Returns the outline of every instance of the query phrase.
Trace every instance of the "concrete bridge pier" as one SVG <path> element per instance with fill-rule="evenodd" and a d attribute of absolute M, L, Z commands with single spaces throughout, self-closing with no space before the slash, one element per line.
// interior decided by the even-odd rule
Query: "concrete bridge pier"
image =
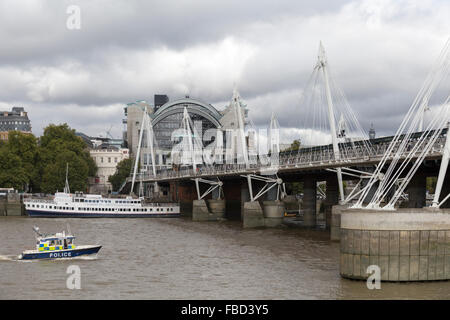
<path fill-rule="evenodd" d="M 217 188 L 211 192 L 212 199 L 193 200 L 192 219 L 194 221 L 216 221 L 225 219 L 226 202 L 225 199 L 221 199 L 221 194 L 219 188 Z"/>
<path fill-rule="evenodd" d="M 221 220 L 225 218 L 225 210 L 226 204 L 225 200 L 221 199 L 210 199 L 206 200 L 202 199 L 203 200 L 193 200 L 192 219 L 194 221 L 216 221 Z"/>
<path fill-rule="evenodd" d="M 342 213 L 341 218 L 340 275 L 345 278 L 366 280 L 372 271 L 367 267 L 374 265 L 380 268 L 381 281 L 423 281 L 450 280 L 450 261 L 447 251 L 450 246 L 450 212 L 447 208 L 443 210 L 428 208 L 403 208 L 395 212 L 349 209 Z"/>
<path fill-rule="evenodd" d="M 243 228 L 252 228 L 263 227 L 265 226 L 265 222 L 263 209 L 259 201 L 246 201 L 248 202 L 244 202 L 242 216 L 243 214 Z"/>
<path fill-rule="evenodd" d="M 276 227 L 281 225 L 284 219 L 285 207 L 284 202 L 280 200 L 277 200 L 277 186 L 275 186 L 259 199 L 250 202 L 250 196 L 248 186 L 246 188 L 242 188 L 242 193 L 241 198 L 243 201 L 242 219 L 244 228 L 267 227 Z M 252 186 L 254 194 L 264 186 L 264 183 L 252 182 Z"/>
<path fill-rule="evenodd" d="M 283 202 L 279 200 L 270 200 L 266 201 L 248 201 L 244 203 L 243 212 L 243 220 L 242 218 L 244 228 L 267 227 L 276 227 L 281 225 L 284 219 L 285 207 Z"/>
<path fill-rule="evenodd" d="M 303 226 L 308 227 L 316 227 L 316 212 L 317 208 L 316 204 L 317 198 L 317 182 L 315 178 L 311 176 L 307 176 L 304 180 L 304 187 L 303 194 L 304 192 L 303 201 Z"/>
<path fill-rule="evenodd" d="M 332 218 L 331 222 L 330 239 L 332 241 L 340 241 L 341 225 L 341 215 L 344 210 L 348 209 L 349 205 L 333 205 L 331 211 L 332 209 Z"/>
<path fill-rule="evenodd" d="M 280 226 L 283 222 L 285 210 L 285 206 L 283 201 L 277 200 L 271 200 L 269 201 L 263 201 L 264 226 L 269 227 L 275 227 Z"/>

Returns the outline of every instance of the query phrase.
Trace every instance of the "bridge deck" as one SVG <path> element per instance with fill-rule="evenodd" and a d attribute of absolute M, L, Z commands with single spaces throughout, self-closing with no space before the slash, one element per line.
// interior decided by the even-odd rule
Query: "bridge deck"
<path fill-rule="evenodd" d="M 345 158 L 341 160 L 335 160 L 331 146 L 304 148 L 296 151 L 288 152 L 281 152 L 279 155 L 279 163 L 276 167 L 264 166 L 260 164 L 251 164 L 247 168 L 245 164 L 215 164 L 211 166 L 202 165 L 197 167 L 195 173 L 192 167 L 184 167 L 177 169 L 168 169 L 158 170 L 157 175 L 145 175 L 136 178 L 137 182 L 166 182 L 180 180 L 188 180 L 194 178 L 199 178 L 224 177 L 251 174 L 260 174 L 297 172 L 301 172 L 315 170 L 322 170 L 340 167 L 362 167 L 378 164 L 388 149 L 392 137 L 380 138 L 380 139 L 371 144 L 370 150 L 363 146 L 363 144 L 355 145 L 345 154 Z M 426 157 L 427 160 L 438 159 L 442 157 L 442 153 L 445 142 L 445 136 L 438 139 L 433 147 Z M 409 151 L 400 156 L 400 160 L 404 159 Z M 413 147 L 414 141 L 417 137 L 413 137 L 410 143 Z M 391 161 L 395 155 L 394 152 L 388 161 Z M 131 178 L 127 178 L 126 184 L 131 182 Z M 417 150 L 416 155 L 418 156 L 422 150 Z"/>

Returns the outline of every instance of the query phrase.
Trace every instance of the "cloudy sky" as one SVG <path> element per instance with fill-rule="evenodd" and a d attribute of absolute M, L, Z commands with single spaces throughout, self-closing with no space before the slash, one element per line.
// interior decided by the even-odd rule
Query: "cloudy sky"
<path fill-rule="evenodd" d="M 0 110 L 8 109 L 13 105 L 25 107 L 29 112 L 35 134 L 40 135 L 47 124 L 67 122 L 74 129 L 93 135 L 104 134 L 109 127 L 114 136 L 121 136 L 124 104 L 137 100 L 153 101 L 153 94 L 166 93 L 172 100 L 188 94 L 222 109 L 231 97 L 234 83 L 249 108 L 250 117 L 257 127 L 269 123 L 271 111 L 275 112 L 287 138 L 295 138 L 302 118 L 301 95 L 316 62 L 319 40 L 325 45 L 335 81 L 340 85 L 364 128 L 368 130 L 372 122 L 380 135 L 393 133 L 409 107 L 450 33 L 450 0 L 364 0 L 360 1 L 326 0 L 303 1 L 299 0 L 212 1 L 208 0 L 119 1 L 103 0 L 70 1 L 38 0 L 0 0 Z M 67 29 L 67 20 L 72 16 L 67 10 L 72 4 L 80 7 L 81 29 Z"/>

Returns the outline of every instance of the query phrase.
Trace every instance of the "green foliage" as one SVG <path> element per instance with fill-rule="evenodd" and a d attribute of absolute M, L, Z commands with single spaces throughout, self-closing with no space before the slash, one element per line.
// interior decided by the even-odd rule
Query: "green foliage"
<path fill-rule="evenodd" d="M 296 151 L 300 149 L 301 144 L 300 140 L 294 140 L 291 144 L 291 146 L 284 151 Z"/>
<path fill-rule="evenodd" d="M 292 183 L 286 183 L 286 190 L 288 194 L 294 195 L 298 194 L 303 193 L 303 185 L 302 183 L 294 182 Z M 284 151 L 297 151 L 299 150 L 301 145 L 300 140 L 294 140 L 291 144 L 291 146 Z"/>
<path fill-rule="evenodd" d="M 15 155 L 20 158 L 20 167 L 24 170 L 26 177 L 26 184 L 32 189 L 38 183 L 36 175 L 37 173 L 35 168 L 35 164 L 37 160 L 38 150 L 37 138 L 34 135 L 20 132 L 18 131 L 9 131 L 9 137 L 7 145 L 8 150 Z M 18 190 L 23 191 L 27 189 L 26 187 L 24 188 L 18 188 Z M 19 163 L 16 164 L 19 166 Z"/>
<path fill-rule="evenodd" d="M 133 164 L 133 160 L 134 159 L 130 158 L 128 159 L 124 159 L 117 164 L 116 170 L 115 174 L 110 176 L 108 180 L 112 185 L 113 190 L 116 191 L 120 188 L 123 183 L 130 174 Z"/>
<path fill-rule="evenodd" d="M 293 195 L 297 195 L 298 194 L 303 193 L 303 183 L 299 182 L 293 182 L 289 183 L 286 183 L 286 190 L 287 194 Z"/>
<path fill-rule="evenodd" d="M 437 177 L 427 177 L 426 182 L 426 189 L 430 194 L 434 194 L 437 182 Z"/>
<path fill-rule="evenodd" d="M 21 191 L 25 190 L 28 179 L 26 171 L 24 168 L 22 160 L 19 156 L 10 151 L 7 146 L 2 146 L 0 149 L 0 186 L 8 188 L 12 187 L 13 188 Z"/>
<path fill-rule="evenodd" d="M 45 128 L 44 133 L 40 140 L 40 147 L 38 168 L 41 179 L 40 191 L 48 193 L 52 193 L 63 190 L 65 182 L 66 163 L 69 167 L 69 173 L 68 178 L 71 191 L 86 191 L 87 189 L 89 176 L 95 176 L 97 169 L 94 161 L 90 156 L 85 143 L 81 138 L 75 135 L 75 130 L 71 129 L 67 124 L 56 125 L 51 124 Z"/>
<path fill-rule="evenodd" d="M 8 142 L 0 144 L 0 187 L 13 187 L 21 191 L 43 192 L 50 193 L 64 190 L 66 165 L 69 164 L 69 182 L 71 191 L 86 191 L 89 176 L 95 176 L 97 169 L 94 161 L 91 157 L 83 140 L 75 135 L 75 131 L 69 128 L 68 124 L 58 125 L 51 125 L 45 128 L 43 136 L 38 140 L 35 136 L 15 131 L 10 131 Z"/>

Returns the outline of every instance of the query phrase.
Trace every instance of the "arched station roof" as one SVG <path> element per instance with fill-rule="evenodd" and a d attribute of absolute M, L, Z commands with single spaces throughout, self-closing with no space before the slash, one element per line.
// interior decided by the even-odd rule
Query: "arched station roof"
<path fill-rule="evenodd" d="M 183 112 L 186 106 L 188 113 L 193 114 L 197 114 L 207 119 L 213 123 L 216 127 L 220 127 L 220 121 L 222 114 L 216 109 L 211 105 L 203 102 L 199 100 L 189 98 L 177 99 L 179 100 L 170 101 L 160 107 L 155 113 L 151 115 L 152 119 L 152 124 L 155 125 L 160 121 L 168 116 L 178 113 Z"/>

